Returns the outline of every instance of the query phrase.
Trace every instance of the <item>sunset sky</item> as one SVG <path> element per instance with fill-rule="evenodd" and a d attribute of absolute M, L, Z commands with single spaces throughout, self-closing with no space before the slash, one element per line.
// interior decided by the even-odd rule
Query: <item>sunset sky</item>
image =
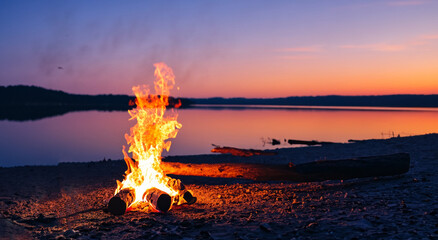
<path fill-rule="evenodd" d="M 153 62 L 166 62 L 174 71 L 179 91 L 174 91 L 172 95 L 184 97 L 275 97 L 340 94 L 344 95 L 409 94 L 438 94 L 438 1 L 418 0 L 405 0 L 353 1 L 349 0 L 227 1 L 82 1 L 75 0 L 53 1 L 33 1 L 5 0 L 0 2 L 0 85 L 35 85 L 73 93 L 96 94 L 132 94 L 132 86 L 142 84 L 153 84 Z"/>

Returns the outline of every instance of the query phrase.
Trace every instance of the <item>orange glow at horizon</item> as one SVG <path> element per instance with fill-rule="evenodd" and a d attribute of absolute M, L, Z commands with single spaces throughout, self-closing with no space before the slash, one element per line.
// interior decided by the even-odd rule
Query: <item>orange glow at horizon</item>
<path fill-rule="evenodd" d="M 201 78 L 194 77 L 186 80 L 181 86 L 180 94 L 184 97 L 240 97 L 269 98 L 293 96 L 338 95 L 376 95 L 399 94 L 438 94 L 438 69 L 435 64 L 438 60 L 438 56 L 420 51 L 414 51 L 402 54 L 397 52 L 369 53 L 361 53 L 356 56 L 345 53 L 345 49 L 324 53 L 312 59 L 288 60 L 271 58 L 272 62 L 267 63 L 267 59 L 237 59 L 228 61 L 218 62 L 208 68 Z"/>

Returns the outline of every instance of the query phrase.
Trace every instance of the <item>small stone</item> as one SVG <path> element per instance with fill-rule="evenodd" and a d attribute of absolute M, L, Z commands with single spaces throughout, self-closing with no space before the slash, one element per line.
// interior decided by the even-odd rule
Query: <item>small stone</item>
<path fill-rule="evenodd" d="M 79 232 L 75 230 L 71 229 L 68 230 L 63 233 L 65 234 L 63 235 L 74 238 L 75 237 L 79 235 Z"/>
<path fill-rule="evenodd" d="M 266 232 L 272 232 L 272 230 L 271 226 L 267 223 L 264 223 L 260 225 L 260 229 Z"/>
<path fill-rule="evenodd" d="M 243 239 L 239 234 L 238 232 L 234 232 L 233 235 L 234 235 L 234 239 L 237 240 L 243 240 Z"/>
<path fill-rule="evenodd" d="M 206 219 L 204 218 L 198 218 L 200 219 L 196 219 L 193 221 L 195 229 L 196 228 L 200 228 L 206 224 Z"/>
<path fill-rule="evenodd" d="M 186 228 L 191 226 L 191 223 L 187 220 L 183 220 L 180 224 L 181 226 Z"/>
<path fill-rule="evenodd" d="M 403 208 L 407 208 L 407 207 L 406 203 L 402 200 L 400 203 L 400 206 Z"/>
<path fill-rule="evenodd" d="M 197 237 L 196 238 L 196 239 L 209 240 L 213 240 L 213 238 L 209 232 L 207 231 L 201 231 Z"/>
<path fill-rule="evenodd" d="M 316 226 L 317 224 L 317 222 L 313 222 L 311 223 L 306 226 L 306 228 L 310 228 Z"/>

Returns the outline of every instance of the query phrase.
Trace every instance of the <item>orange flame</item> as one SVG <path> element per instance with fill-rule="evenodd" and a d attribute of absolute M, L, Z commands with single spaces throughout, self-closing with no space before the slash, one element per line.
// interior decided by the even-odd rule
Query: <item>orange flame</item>
<path fill-rule="evenodd" d="M 171 114 L 165 115 L 166 109 L 168 105 L 169 91 L 175 83 L 173 71 L 165 63 L 156 63 L 154 74 L 156 78 L 154 83 L 155 91 L 155 95 L 151 95 L 147 86 L 136 86 L 132 88 L 136 96 L 135 103 L 138 107 L 128 111 L 131 117 L 130 120 L 136 120 L 137 122 L 130 130 L 130 134 L 125 134 L 126 141 L 130 145 L 127 153 L 123 145 L 124 158 L 128 168 L 125 173 L 125 179 L 121 182 L 117 181 L 117 188 L 114 194 L 117 194 L 120 190 L 128 188 L 135 190 L 135 200 L 131 205 L 138 202 L 143 201 L 142 196 L 149 189 L 156 188 L 165 192 L 172 197 L 177 196 L 180 190 L 168 183 L 174 180 L 165 175 L 161 167 L 161 154 L 164 148 L 168 151 L 171 145 L 169 138 L 175 138 L 182 125 L 177 122 L 177 115 L 172 109 Z M 127 155 L 131 152 L 132 158 Z"/>

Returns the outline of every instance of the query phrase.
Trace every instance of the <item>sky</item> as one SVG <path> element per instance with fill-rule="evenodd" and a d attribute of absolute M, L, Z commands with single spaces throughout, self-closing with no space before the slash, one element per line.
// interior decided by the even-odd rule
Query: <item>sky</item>
<path fill-rule="evenodd" d="M 182 97 L 274 97 L 331 95 L 438 94 L 438 1 L 429 0 L 329 0 L 315 0 L 261 1 L 253 0 L 189 1 L 100 1 L 62 0 L 42 1 L 1 0 L 0 5 L 0 85 L 32 85 L 79 94 L 132 94 L 132 86 L 144 84 L 151 86 L 153 82 L 153 63 L 164 62 L 173 69 L 179 91 L 172 91 L 172 95 Z"/>

